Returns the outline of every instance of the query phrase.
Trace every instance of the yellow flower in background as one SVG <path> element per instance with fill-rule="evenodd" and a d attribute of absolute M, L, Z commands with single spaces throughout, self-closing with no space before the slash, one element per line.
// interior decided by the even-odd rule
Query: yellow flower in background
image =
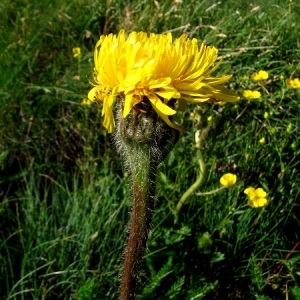
<path fill-rule="evenodd" d="M 247 99 L 257 99 L 261 97 L 261 93 L 259 91 L 255 90 L 254 91 L 248 90 L 244 90 L 243 93 L 243 97 Z"/>
<path fill-rule="evenodd" d="M 88 99 L 84 99 L 81 101 L 81 105 L 86 106 L 88 106 L 92 104 L 92 101 Z"/>
<path fill-rule="evenodd" d="M 102 115 L 104 115 L 104 125 L 110 133 L 114 131 L 115 123 L 113 113 L 113 105 L 116 97 L 123 102 L 123 117 L 126 118 L 132 109 L 145 114 L 145 110 L 141 107 L 140 102 L 148 102 L 160 117 L 171 127 L 180 130 L 181 126 L 176 125 L 170 121 L 169 116 L 176 114 L 172 99 L 177 99 L 179 108 L 184 108 L 187 101 L 197 104 L 211 100 L 230 102 L 239 101 L 239 96 L 222 86 L 230 79 L 232 75 L 224 75 L 213 77 L 212 73 L 218 68 L 221 62 L 216 63 L 218 56 L 218 49 L 200 43 L 195 39 L 189 39 L 186 34 L 174 40 L 171 33 L 165 34 L 156 34 L 152 33 L 148 36 L 145 32 L 132 32 L 127 37 L 122 29 L 118 35 L 110 34 L 106 36 L 101 36 L 95 48 L 94 57 L 94 86 L 88 94 L 90 100 L 103 102 Z"/>
<path fill-rule="evenodd" d="M 261 71 L 255 73 L 252 75 L 252 79 L 255 81 L 260 81 L 268 79 L 269 75 L 267 74 L 269 73 L 263 70 L 259 70 Z"/>
<path fill-rule="evenodd" d="M 300 87 L 300 82 L 299 78 L 290 79 L 292 78 L 288 79 L 286 79 L 286 83 L 288 87 L 295 89 L 299 89 Z"/>
<path fill-rule="evenodd" d="M 264 145 L 266 142 L 265 138 L 264 137 L 260 139 L 259 142 L 260 144 Z"/>
<path fill-rule="evenodd" d="M 267 193 L 261 188 L 255 189 L 252 187 L 248 187 L 248 188 L 244 190 L 244 192 L 248 197 L 248 205 L 252 207 L 262 207 L 266 205 L 268 201 L 267 202 L 266 196 L 267 198 Z"/>
<path fill-rule="evenodd" d="M 264 117 L 265 119 L 269 119 L 269 113 L 268 112 L 264 112 Z"/>
<path fill-rule="evenodd" d="M 212 122 L 213 118 L 212 116 L 208 116 L 207 119 L 208 122 Z"/>
<path fill-rule="evenodd" d="M 73 53 L 74 58 L 75 57 L 79 57 L 81 53 L 81 49 L 82 48 L 76 47 L 72 49 Z"/>
<path fill-rule="evenodd" d="M 235 184 L 236 183 L 237 177 L 235 174 L 227 173 L 228 174 L 224 174 L 220 179 L 220 184 L 225 187 L 229 187 Z"/>

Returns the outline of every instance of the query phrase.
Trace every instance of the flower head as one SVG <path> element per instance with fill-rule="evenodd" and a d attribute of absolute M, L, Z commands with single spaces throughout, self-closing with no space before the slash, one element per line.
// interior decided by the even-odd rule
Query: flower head
<path fill-rule="evenodd" d="M 248 90 L 244 90 L 243 93 L 243 97 L 247 99 L 257 99 L 261 97 L 261 93 L 259 91 L 255 90 L 254 91 Z"/>
<path fill-rule="evenodd" d="M 74 58 L 75 57 L 79 57 L 81 53 L 81 49 L 82 48 L 76 47 L 72 49 L 73 53 Z"/>
<path fill-rule="evenodd" d="M 248 187 L 248 188 L 244 190 L 244 192 L 248 197 L 248 205 L 252 207 L 262 207 L 266 205 L 268 201 L 267 202 L 266 196 L 267 198 L 267 193 L 261 188 L 254 189 L 253 187 Z"/>
<path fill-rule="evenodd" d="M 225 187 L 229 187 L 235 184 L 237 179 L 237 176 L 235 174 L 227 173 L 223 175 L 220 179 L 220 184 Z"/>
<path fill-rule="evenodd" d="M 221 61 L 215 64 L 218 57 L 218 50 L 214 47 L 210 47 L 200 43 L 195 39 L 189 39 L 186 34 L 174 40 L 171 33 L 165 34 L 147 34 L 143 32 L 132 32 L 127 37 L 122 29 L 118 35 L 110 34 L 106 36 L 101 36 L 95 48 L 94 57 L 95 66 L 94 71 L 94 86 L 87 97 L 91 100 L 103 102 L 102 116 L 104 114 L 104 125 L 111 133 L 114 129 L 114 118 L 112 110 L 114 102 L 117 97 L 121 101 L 123 119 L 127 117 L 132 109 L 145 114 L 142 103 L 147 102 L 158 115 L 171 127 L 179 130 L 182 128 L 170 121 L 169 116 L 176 114 L 173 98 L 176 99 L 180 108 L 184 108 L 187 102 L 200 103 L 211 100 L 231 102 L 239 100 L 237 95 L 224 87 L 222 85 L 230 79 L 231 75 L 213 77 L 212 73 L 220 66 Z"/>
<path fill-rule="evenodd" d="M 269 78 L 268 72 L 267 72 L 263 70 L 258 71 L 260 72 L 256 72 L 252 75 L 252 79 L 255 81 L 260 81 L 268 79 L 268 76 Z"/>
<path fill-rule="evenodd" d="M 299 89 L 300 87 L 300 82 L 299 78 L 290 79 L 292 78 L 288 79 L 286 79 L 286 83 L 288 87 L 295 89 Z"/>

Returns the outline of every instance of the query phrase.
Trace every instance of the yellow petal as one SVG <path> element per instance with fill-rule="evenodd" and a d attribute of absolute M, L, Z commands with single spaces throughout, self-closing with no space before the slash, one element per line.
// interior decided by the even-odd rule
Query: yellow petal
<path fill-rule="evenodd" d="M 180 94 L 176 89 L 170 86 L 166 87 L 165 87 L 162 89 L 155 91 L 155 95 L 156 94 L 161 97 L 165 99 L 171 100 L 169 99 L 173 98 L 176 99 L 180 98 L 181 95 Z"/>
<path fill-rule="evenodd" d="M 169 116 L 167 115 L 172 115 L 176 114 L 176 111 L 171 108 L 165 104 L 154 94 L 149 94 L 148 97 L 152 105 L 155 109 L 155 110 L 160 112 L 160 113 Z"/>
<path fill-rule="evenodd" d="M 168 116 L 162 113 L 154 106 L 153 107 L 156 112 L 163 120 L 166 124 L 175 129 L 181 131 L 185 130 L 184 129 L 182 126 L 178 125 L 175 124 L 170 121 Z"/>
<path fill-rule="evenodd" d="M 124 108 L 123 112 L 123 116 L 125 119 L 130 112 L 132 105 L 132 101 L 133 95 L 134 94 L 130 93 L 126 95 L 125 98 Z"/>
<path fill-rule="evenodd" d="M 248 205 L 255 208 L 260 207 L 262 207 L 266 205 L 267 203 L 267 199 L 263 198 L 259 198 L 251 199 L 249 197 L 248 204 Z"/>
<path fill-rule="evenodd" d="M 111 133 L 113 132 L 115 127 L 115 123 L 113 113 L 111 108 L 106 106 L 104 119 L 103 123 L 104 127 L 108 130 L 109 133 Z"/>
<path fill-rule="evenodd" d="M 212 98 L 214 98 L 220 101 L 232 102 L 236 102 L 236 101 L 240 100 L 240 97 L 236 94 L 228 89 L 220 86 L 219 86 L 215 89 L 211 90 L 212 94 Z"/>
<path fill-rule="evenodd" d="M 257 197 L 264 198 L 268 195 L 267 194 L 262 188 L 258 188 L 257 190 L 256 188 L 256 193 Z"/>
<path fill-rule="evenodd" d="M 88 95 L 88 99 L 91 101 L 96 101 L 94 100 L 98 99 L 97 96 L 97 91 L 99 90 L 99 86 L 98 88 L 97 86 L 93 88 L 89 91 Z M 99 99 L 99 100 L 103 100 L 104 99 Z"/>
<path fill-rule="evenodd" d="M 255 189 L 252 187 L 248 187 L 248 188 L 244 190 L 244 193 L 249 196 L 255 197 L 256 196 Z"/>
<path fill-rule="evenodd" d="M 170 84 L 171 80 L 171 78 L 169 77 L 165 78 L 161 78 L 157 80 L 154 80 L 150 83 L 149 88 L 150 89 L 161 88 L 166 86 Z"/>

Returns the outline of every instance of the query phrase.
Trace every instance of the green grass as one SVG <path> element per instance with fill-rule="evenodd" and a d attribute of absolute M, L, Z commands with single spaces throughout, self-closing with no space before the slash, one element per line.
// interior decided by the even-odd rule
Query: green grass
<path fill-rule="evenodd" d="M 299 132 L 300 113 L 299 90 L 288 89 L 284 79 L 291 77 L 300 77 L 300 59 L 298 26 L 300 7 L 297 1 L 256 1 L 254 5 L 246 1 L 137 1 L 46 1 L 4 1 L 0 3 L 0 271 L 0 299 L 117 299 L 119 275 L 129 218 L 130 200 L 127 177 L 121 158 L 116 153 L 111 138 L 102 126 L 101 111 L 97 106 L 81 106 L 91 86 L 93 63 L 93 47 L 101 34 L 116 33 L 123 27 L 128 32 L 133 30 L 159 33 L 171 31 L 175 37 L 184 33 L 217 47 L 224 60 L 219 71 L 234 74 L 229 87 L 240 94 L 246 89 L 258 89 L 262 95 L 260 100 L 242 101 L 236 105 L 191 107 L 177 119 L 187 128 L 174 149 L 159 170 L 156 206 L 152 232 L 148 242 L 138 299 L 286 299 L 298 299 L 300 294 L 299 191 Z M 193 193 L 177 215 L 175 208 L 180 198 L 196 179 L 199 172 L 198 155 L 193 136 L 200 127 L 198 120 L 200 114 L 213 115 L 213 123 L 202 150 L 208 171 L 207 180 L 199 192 L 210 191 L 219 187 L 219 178 L 226 172 L 236 171 L 238 184 L 213 196 L 198 196 Z M 250 185 L 263 188 L 268 192 L 269 204 L 265 209 L 255 209 L 245 206 L 247 200 L 243 190 Z M 270 76 L 265 86 L 251 81 L 252 73 L 261 69 L 268 71 Z M 82 54 L 78 60 L 72 56 L 72 47 L 80 47 Z M 263 136 L 267 140 L 264 146 L 258 142 Z M 269 119 L 264 119 L 264 112 L 269 112 Z"/>

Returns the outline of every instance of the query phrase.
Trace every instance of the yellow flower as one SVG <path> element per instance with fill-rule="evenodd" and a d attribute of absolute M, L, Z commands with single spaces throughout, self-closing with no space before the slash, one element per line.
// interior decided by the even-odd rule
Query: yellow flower
<path fill-rule="evenodd" d="M 269 75 L 267 74 L 269 73 L 263 70 L 259 70 L 261 71 L 255 73 L 252 75 L 252 79 L 255 81 L 260 81 L 268 79 Z"/>
<path fill-rule="evenodd" d="M 83 99 L 81 103 L 81 105 L 86 106 L 87 106 L 91 105 L 92 101 L 88 99 Z"/>
<path fill-rule="evenodd" d="M 247 99 L 257 99 L 261 97 L 261 93 L 259 91 L 255 90 L 254 91 L 248 90 L 244 90 L 243 93 L 243 97 Z"/>
<path fill-rule="evenodd" d="M 265 138 L 264 137 L 260 139 L 259 142 L 260 144 L 264 145 L 266 142 Z"/>
<path fill-rule="evenodd" d="M 74 58 L 75 57 L 79 57 L 81 53 L 81 49 L 82 48 L 76 47 L 72 49 L 73 53 Z"/>
<path fill-rule="evenodd" d="M 252 187 L 248 187 L 248 188 L 244 190 L 244 192 L 248 197 L 248 205 L 252 207 L 262 207 L 266 205 L 268 201 L 267 202 L 266 196 L 267 198 L 267 193 L 261 188 L 255 189 Z"/>
<path fill-rule="evenodd" d="M 222 86 L 230 79 L 232 75 L 225 75 L 213 77 L 212 73 L 220 66 L 221 61 L 215 64 L 218 57 L 218 50 L 214 47 L 210 47 L 200 43 L 195 39 L 189 39 L 186 34 L 174 40 L 171 33 L 165 34 L 156 34 L 152 33 L 148 36 L 145 32 L 132 32 L 127 37 L 122 29 L 118 35 L 110 34 L 106 36 L 101 36 L 95 47 L 94 58 L 95 65 L 94 72 L 94 86 L 88 95 L 90 100 L 103 102 L 102 116 L 104 114 L 104 125 L 110 133 L 114 130 L 115 124 L 113 113 L 113 103 L 117 97 L 122 102 L 123 115 L 125 119 L 133 108 L 142 113 L 146 112 L 141 108 L 140 102 L 148 102 L 160 117 L 171 127 L 180 130 L 180 126 L 173 124 L 168 117 L 177 113 L 172 104 L 168 102 L 172 99 L 177 99 L 179 108 L 184 108 L 187 102 L 200 103 L 211 100 L 231 102 L 239 100 L 239 96 Z"/>
<path fill-rule="evenodd" d="M 212 116 L 208 116 L 207 119 L 208 122 L 212 122 L 213 118 Z"/>
<path fill-rule="evenodd" d="M 235 184 L 237 179 L 237 176 L 233 174 L 229 173 L 225 174 L 220 178 L 220 184 L 225 187 L 229 187 Z"/>
<path fill-rule="evenodd" d="M 288 87 L 295 89 L 299 89 L 300 87 L 300 82 L 299 78 L 290 79 L 292 78 L 288 79 L 286 79 L 286 83 Z"/>

